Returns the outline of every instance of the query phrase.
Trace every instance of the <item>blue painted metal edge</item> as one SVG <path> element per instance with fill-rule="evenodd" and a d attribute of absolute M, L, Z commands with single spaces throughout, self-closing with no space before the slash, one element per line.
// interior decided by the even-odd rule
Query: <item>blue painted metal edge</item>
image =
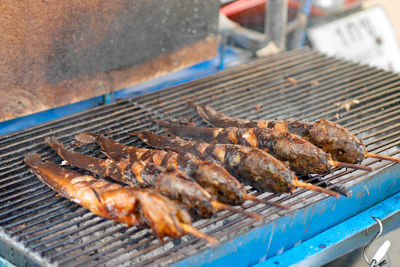
<path fill-rule="evenodd" d="M 76 103 L 67 105 L 62 107 L 52 109 L 40 112 L 10 120 L 6 121 L 0 123 L 0 135 L 2 135 L 26 129 L 35 125 L 59 118 L 92 108 L 99 105 L 103 103 L 103 95 L 98 97 Z"/>
<path fill-rule="evenodd" d="M 0 267 L 14 267 L 16 266 L 11 263 L 7 261 L 1 257 L 0 258 Z"/>
<path fill-rule="evenodd" d="M 243 57 L 249 56 L 239 49 L 235 49 L 231 47 L 225 47 L 224 51 L 224 55 L 222 59 L 218 54 L 222 52 L 219 47 L 217 56 L 209 60 L 205 61 L 184 69 L 140 84 L 132 87 L 114 92 L 115 98 L 121 98 L 132 97 L 140 94 L 152 92 L 198 79 L 237 65 L 243 61 Z M 219 68 L 223 59 L 223 69 Z"/>
<path fill-rule="evenodd" d="M 335 226 L 357 214 L 367 209 L 400 191 L 400 164 L 393 164 L 379 172 L 367 174 L 365 178 L 360 182 L 352 186 L 353 196 L 349 198 L 341 197 L 337 199 L 332 197 L 328 197 L 316 203 L 309 205 L 302 209 L 297 210 L 285 216 L 255 228 L 227 242 L 221 244 L 217 247 L 208 249 L 174 264 L 174 266 L 248 266 L 257 264 L 267 260 L 292 248 Z"/>
<path fill-rule="evenodd" d="M 374 236 L 378 229 L 376 221 L 370 216 L 377 217 L 383 221 L 383 235 L 400 226 L 400 193 L 399 193 L 383 201 L 369 209 L 339 224 L 293 248 L 267 260 L 261 263 L 256 265 L 256 267 L 278 266 L 319 266 L 327 263 L 354 250 L 367 244 Z M 366 229 L 370 229 L 368 237 L 366 234 Z"/>
<path fill-rule="evenodd" d="M 126 98 L 163 89 L 167 87 L 173 86 L 204 77 L 219 71 L 220 61 L 219 63 L 220 57 L 218 55 L 211 59 L 173 73 L 168 74 L 140 84 L 113 92 L 112 96 L 108 94 L 75 103 L 52 109 L 6 121 L 0 123 L 0 135 L 2 135 L 26 129 L 33 126 L 69 115 L 95 107 L 103 104 L 107 104 L 119 98 Z M 243 53 L 236 49 L 230 48 L 226 48 L 224 54 L 225 65 L 227 68 L 240 63 L 240 58 L 244 56 Z"/>

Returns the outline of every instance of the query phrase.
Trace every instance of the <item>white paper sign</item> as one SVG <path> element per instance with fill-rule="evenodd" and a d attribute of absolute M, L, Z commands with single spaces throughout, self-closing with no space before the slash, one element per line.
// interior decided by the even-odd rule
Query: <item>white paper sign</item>
<path fill-rule="evenodd" d="M 395 32 L 384 10 L 381 6 L 376 6 L 356 13 L 340 19 L 322 25 L 311 27 L 307 32 L 310 41 L 313 47 L 326 54 L 378 67 L 395 72 L 400 72 L 400 51 Z"/>

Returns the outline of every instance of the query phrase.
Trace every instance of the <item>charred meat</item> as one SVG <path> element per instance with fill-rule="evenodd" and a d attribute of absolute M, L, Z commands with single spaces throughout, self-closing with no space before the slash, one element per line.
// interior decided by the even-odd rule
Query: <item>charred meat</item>
<path fill-rule="evenodd" d="M 131 134 L 138 136 L 142 141 L 151 146 L 159 148 L 169 149 L 181 153 L 191 153 L 202 159 L 215 161 L 225 167 L 231 174 L 260 191 L 271 191 L 277 193 L 289 193 L 293 192 L 296 186 L 305 187 L 305 183 L 300 182 L 292 171 L 283 163 L 264 151 L 253 147 L 246 147 L 238 145 L 226 144 L 215 144 L 201 143 L 194 141 L 185 141 L 179 138 L 171 138 L 153 133 L 149 131 L 144 131 Z M 307 184 L 308 189 L 319 191 L 338 197 L 339 194 L 330 190 Z"/>
<path fill-rule="evenodd" d="M 243 204 L 246 194 L 244 186 L 238 180 L 232 176 L 221 166 L 211 161 L 204 161 L 200 160 L 190 153 L 180 154 L 176 152 L 133 147 L 116 142 L 100 134 L 90 133 L 81 133 L 75 136 L 77 140 L 83 143 L 97 142 L 106 154 L 111 158 L 118 161 L 123 160 L 130 162 L 137 162 L 152 163 L 165 168 L 175 167 L 183 171 L 198 182 L 199 184 L 219 201 L 227 204 L 234 205 Z"/>
<path fill-rule="evenodd" d="M 201 117 L 208 123 L 213 126 L 220 127 L 257 128 L 268 128 L 287 131 L 300 136 L 322 149 L 331 155 L 334 160 L 341 162 L 352 164 L 360 164 L 364 158 L 371 157 L 399 162 L 400 159 L 368 152 L 367 151 L 361 140 L 360 140 L 343 126 L 327 120 L 320 120 L 313 123 L 295 120 L 294 121 L 284 120 L 276 120 L 272 121 L 260 120 L 250 120 L 234 118 L 230 117 L 207 106 L 193 105 Z"/>
<path fill-rule="evenodd" d="M 63 196 L 82 206 L 87 208 L 92 212 L 107 219 L 111 219 L 129 226 L 138 225 L 146 225 L 152 229 L 155 235 L 161 239 L 166 236 L 176 238 L 188 233 L 204 239 L 213 244 L 218 243 L 215 239 L 200 232 L 191 226 L 191 219 L 188 213 L 173 202 L 163 196 L 151 191 L 129 187 L 124 187 L 120 185 L 103 180 L 99 180 L 89 175 L 83 175 L 78 172 L 62 168 L 53 162 L 49 161 L 42 162 L 40 154 L 30 154 L 25 157 L 26 163 L 42 182 Z"/>
<path fill-rule="evenodd" d="M 256 219 L 261 220 L 262 218 L 258 215 L 239 210 L 214 200 L 212 196 L 197 183 L 192 179 L 176 168 L 165 169 L 153 163 L 145 163 L 141 161 L 132 161 L 125 159 L 118 161 L 111 159 L 104 160 L 65 149 L 64 146 L 53 138 L 47 138 L 46 140 L 51 147 L 66 161 L 72 165 L 92 172 L 103 177 L 109 177 L 119 181 L 125 182 L 134 181 L 135 185 L 143 187 L 151 187 L 169 198 L 182 204 L 189 209 L 196 216 L 204 218 L 210 218 L 216 211 L 224 209 L 231 210 Z"/>

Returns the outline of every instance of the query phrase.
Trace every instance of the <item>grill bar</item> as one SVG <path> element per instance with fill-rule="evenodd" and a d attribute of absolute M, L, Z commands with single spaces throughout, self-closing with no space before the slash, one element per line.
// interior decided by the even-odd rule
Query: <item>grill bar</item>
<path fill-rule="evenodd" d="M 57 226 L 58 225 L 63 224 L 63 228 L 58 228 L 62 230 L 69 226 L 62 223 L 66 222 L 70 222 L 71 220 L 72 219 L 82 217 L 78 215 L 80 214 L 76 214 L 72 217 L 63 217 L 53 221 L 53 222 L 47 224 L 37 228 L 28 231 L 24 231 L 24 233 L 20 235 L 21 239 L 22 237 L 26 243 L 29 243 L 46 236 L 51 234 L 51 232 L 45 232 L 48 231 L 56 231 L 58 230 L 52 229 L 53 226 Z M 78 221 L 72 226 L 81 223 L 88 219 L 95 218 L 94 216 Z"/>
<path fill-rule="evenodd" d="M 45 211 L 38 213 L 33 216 L 32 217 L 21 220 L 19 220 L 12 224 L 8 224 L 6 228 L 8 231 L 9 229 L 11 234 L 15 235 L 20 232 L 24 232 L 25 235 L 28 235 L 27 229 L 30 228 L 34 227 L 39 224 L 41 224 L 45 222 L 45 220 L 49 220 L 63 215 L 67 212 L 67 209 L 62 206 L 53 207 Z M 22 226 L 27 223 L 29 223 L 29 227 L 20 227 L 22 224 Z M 32 232 L 34 233 L 39 228 L 34 228 L 36 229 Z M 55 211 L 55 214 L 51 215 L 48 214 L 54 213 Z M 13 230 L 12 229 L 17 227 L 17 229 Z M 44 218 L 42 217 L 47 216 Z M 35 220 L 38 219 L 40 220 Z"/>
<path fill-rule="evenodd" d="M 125 241 L 127 242 L 121 244 L 117 247 L 114 247 L 106 252 L 99 253 L 95 256 L 100 264 L 107 262 L 111 259 L 111 260 L 119 256 L 120 255 L 128 253 L 132 250 L 138 248 L 146 242 L 146 243 L 150 241 L 149 239 L 137 238 L 135 241 L 138 243 L 132 246 L 128 248 L 130 249 L 129 250 L 123 247 L 125 247 L 131 243 L 133 242 L 129 241 Z M 89 263 L 89 260 L 84 260 L 73 266 L 78 266 L 83 264 L 87 264 L 90 266 L 96 266 L 97 262 L 96 264 L 88 264 Z M 158 245 L 154 245 L 147 248 L 143 249 L 143 252 L 149 252 L 153 250 L 154 249 L 158 248 Z M 137 258 L 137 255 L 133 256 Z M 109 254 L 112 253 L 112 255 Z"/>
<path fill-rule="evenodd" d="M 25 182 L 25 181 L 30 179 L 32 177 L 24 177 L 17 180 L 12 179 L 8 179 L 8 178 L 9 177 L 5 178 L 6 183 L 0 186 L 0 190 L 6 189 L 10 187 L 14 187 L 14 185 L 19 183 L 21 182 Z"/>
<path fill-rule="evenodd" d="M 49 192 L 51 193 L 39 198 L 36 198 L 32 201 L 12 208 L 7 211 L 4 211 L 0 213 L 0 217 L 7 217 L 4 219 L 0 220 L 0 224 L 4 223 L 5 222 L 10 221 L 20 216 L 24 216 L 28 214 L 32 213 L 48 205 L 48 204 L 43 205 L 39 207 L 30 207 L 35 204 L 33 203 L 35 202 L 39 202 L 39 203 L 46 200 L 50 198 L 50 194 L 54 195 L 54 192 Z M 31 208 L 30 209 L 24 212 L 20 211 L 27 208 Z M 19 213 L 16 215 L 7 215 L 10 214 L 14 213 L 17 212 Z M 56 203 L 56 201 L 55 200 L 52 204 Z M 7 208 L 4 205 L 3 209 Z M 49 189 L 48 192 L 50 191 Z M 20 202 L 19 200 L 18 203 Z"/>
<path fill-rule="evenodd" d="M 368 108 L 376 109 L 377 108 L 381 108 L 385 106 L 385 101 L 387 106 L 394 105 L 398 103 L 398 99 L 391 100 L 392 97 L 389 96 L 389 97 L 382 98 L 371 103 L 371 102 L 366 104 L 365 106 Z M 368 110 L 364 111 L 364 109 L 362 108 L 355 108 L 350 112 L 354 113 L 354 114 L 348 116 L 354 117 L 353 118 L 357 117 L 357 113 L 356 115 L 355 112 L 356 111 L 361 111 L 359 112 L 363 114 L 362 115 L 368 114 Z M 345 118 L 343 118 L 338 120 L 342 121 L 344 121 L 347 119 Z M 395 95 L 398 96 L 398 94 Z"/>
<path fill-rule="evenodd" d="M 376 106 L 373 107 L 368 109 L 369 112 L 375 111 L 375 116 L 370 116 L 370 119 L 364 120 L 363 119 L 362 124 L 369 125 L 373 124 L 375 125 L 383 118 L 385 122 L 392 122 L 392 119 L 389 118 L 394 118 L 398 115 L 399 111 L 396 106 L 394 106 L 385 110 L 380 111 L 376 109 Z M 353 130 L 353 129 L 358 127 L 356 123 L 347 123 L 347 127 L 349 130 Z M 364 130 L 360 129 L 359 131 L 360 133 Z M 383 122 L 379 124 L 384 124 L 384 122 Z"/>
<path fill-rule="evenodd" d="M 378 93 L 370 96 L 367 94 L 358 95 L 357 97 L 361 97 L 365 96 L 365 101 L 367 101 L 371 99 L 377 99 L 374 97 L 380 97 L 381 95 L 379 91 Z M 382 101 L 383 100 L 389 100 L 393 97 L 397 97 L 399 96 L 398 92 L 397 94 L 393 95 L 383 98 L 379 99 Z M 338 111 L 339 109 L 340 108 L 336 108 L 333 110 L 329 110 L 329 113 L 327 112 L 321 114 L 323 115 L 327 114 L 332 114 L 333 111 Z M 396 89 L 398 88 L 390 88 L 392 89 L 387 89 L 388 90 L 385 92 L 390 93 L 398 91 Z M 356 110 L 362 110 L 363 108 L 364 107 L 354 108 L 352 112 L 353 112 Z M 384 88 L 386 89 L 385 87 L 382 88 Z M 334 103 L 329 103 L 332 104 Z"/>
<path fill-rule="evenodd" d="M 79 229 L 72 231 L 65 232 L 64 234 L 59 235 L 52 238 L 50 238 L 31 246 L 33 249 L 41 247 L 43 248 L 37 250 L 41 252 L 42 253 L 57 248 L 61 246 L 65 246 L 67 244 L 73 244 L 73 240 L 68 240 L 60 242 L 54 243 L 53 245 L 49 246 L 47 245 L 55 241 L 59 241 L 64 237 L 68 236 L 72 236 L 79 232 L 86 232 L 83 234 L 79 236 L 83 238 L 87 236 L 87 232 L 84 230 L 88 230 L 91 227 L 96 226 L 101 223 L 105 221 L 105 219 L 99 219 L 97 218 L 92 220 L 91 216 L 90 219 L 92 222 L 84 226 L 80 226 Z M 72 225 L 69 225 L 64 227 L 63 229 L 66 229 L 71 226 L 76 226 L 76 224 Z M 62 229 L 58 229 L 54 230 L 54 232 L 58 232 Z M 45 233 L 47 234 L 41 237 L 45 237 L 49 234 L 51 234 L 51 232 L 49 233 Z M 40 237 L 36 236 L 35 238 L 39 239 Z M 90 220 L 88 219 L 87 219 L 88 222 Z"/>
<path fill-rule="evenodd" d="M 97 238 L 93 238 L 85 242 L 83 242 L 79 245 L 71 247 L 53 255 L 53 259 L 56 259 L 60 257 L 59 262 L 61 263 L 70 261 L 79 256 L 84 255 L 87 251 L 83 251 L 79 253 L 74 253 L 70 255 L 72 256 L 66 257 L 65 258 L 65 254 L 78 250 L 86 246 L 88 246 L 94 244 L 99 241 L 101 237 Z M 119 239 L 123 238 L 131 234 L 131 231 L 127 231 L 123 236 L 119 236 L 112 239 L 108 241 L 108 244 L 111 244 L 115 242 L 119 241 Z M 124 226 L 120 226 L 122 227 L 117 227 L 113 230 L 108 232 L 107 234 L 111 235 L 125 230 Z M 91 251 L 93 251 L 100 248 L 105 246 L 107 244 L 103 242 L 101 245 L 93 245 Z M 105 231 L 104 227 L 100 228 L 99 226 L 98 231 Z"/>
<path fill-rule="evenodd" d="M 50 192 L 53 194 L 55 193 L 53 192 L 48 188 L 42 187 L 45 188 L 45 189 L 41 191 L 33 193 L 34 194 L 25 195 L 23 198 L 19 197 L 21 198 L 14 197 L 18 199 L 19 200 L 16 200 L 7 204 L 3 204 L 0 209 L 8 209 L 10 206 L 18 204 L 39 196 L 46 194 Z M 24 208 L 25 206 L 25 205 L 29 205 L 29 203 L 24 205 L 19 207 L 19 209 Z M 1 218 L 1 214 L 0 212 L 0 216 Z M 35 191 L 37 191 L 36 189 Z"/>
<path fill-rule="evenodd" d="M 1 194 L 0 192 L 0 197 L 3 201 L 3 197 L 10 196 L 11 196 L 12 198 L 13 194 L 17 194 L 23 190 L 27 188 L 30 190 L 35 191 L 35 186 L 39 186 L 38 189 L 40 186 L 39 187 L 40 183 L 39 181 L 31 181 L 33 182 L 26 183 L 26 182 L 22 184 L 17 186 L 15 184 L 17 183 L 11 183 L 12 186 L 4 186 L 0 187 L 0 190 L 4 190 Z M 26 180 L 30 178 L 25 179 Z"/>
<path fill-rule="evenodd" d="M 9 197 L 5 197 L 1 198 L 1 202 L 0 203 L 3 202 L 11 201 L 13 199 L 18 199 L 22 196 L 28 194 L 26 193 L 31 193 L 36 191 L 36 190 L 41 188 L 45 188 L 45 185 L 40 185 L 34 189 L 31 189 L 29 186 L 27 190 L 25 190 L 21 191 L 16 194 L 10 195 Z M 13 192 L 8 192 L 9 194 Z M 37 182 L 36 184 L 38 184 Z"/>
<path fill-rule="evenodd" d="M 195 254 L 208 252 L 205 241 L 186 236 L 174 243 L 169 240 L 163 244 L 153 236 L 148 229 L 137 227 L 129 228 L 107 221 L 60 197 L 41 183 L 28 170 L 22 160 L 27 153 L 40 153 L 43 159 L 49 159 L 61 163 L 60 158 L 44 142 L 45 137 L 53 135 L 69 146 L 73 140 L 74 134 L 85 131 L 110 132 L 112 138 L 129 145 L 144 146 L 139 140 L 126 134 L 130 132 L 146 129 L 162 132 L 160 128 L 148 120 L 150 117 L 183 119 L 190 118 L 198 125 L 206 125 L 187 104 L 192 101 L 201 104 L 207 104 L 232 116 L 247 118 L 317 119 L 326 118 L 347 125 L 351 131 L 364 139 L 369 151 L 390 155 L 399 155 L 400 135 L 400 108 L 400 78 L 396 75 L 373 68 L 326 57 L 314 51 L 306 49 L 288 51 L 281 54 L 262 59 L 207 77 L 160 91 L 102 106 L 36 126 L 29 129 L 0 137 L 1 160 L 0 171 L 0 203 L 4 203 L 0 210 L 0 226 L 6 233 L 20 242 L 27 255 L 31 252 L 38 252 L 44 260 L 67 266 L 129 265 L 172 264 Z M 197 228 L 217 238 L 222 242 L 232 240 L 265 225 L 225 210 L 209 220 L 201 220 L 194 223 Z M 260 198 L 276 201 L 292 207 L 294 214 L 309 206 L 332 200 L 322 194 L 299 189 L 292 194 L 279 196 L 269 193 L 259 193 L 249 188 L 250 193 Z M 370 175 L 363 171 L 337 169 L 332 173 L 323 177 L 320 183 L 325 181 L 350 186 L 365 181 Z M 284 216 L 289 212 L 247 201 L 243 206 L 247 210 L 256 212 L 268 218 L 267 227 L 278 221 L 297 216 Z M 383 171 L 392 167 L 393 163 L 368 158 L 364 163 Z M 104 158 L 95 144 L 78 148 L 81 153 Z M 278 251 L 272 235 L 264 244 L 271 243 L 269 256 Z M 347 102 L 351 104 L 348 111 L 343 103 Z M 286 240 L 289 245 L 296 240 Z M 262 109 L 254 109 L 259 104 Z"/>
<path fill-rule="evenodd" d="M 309 94 L 308 99 L 305 99 L 304 104 L 299 106 L 298 109 L 302 108 L 304 106 L 309 106 L 313 103 L 312 99 L 319 99 L 318 97 L 326 95 L 328 95 L 330 91 L 326 91 L 330 88 L 323 87 L 321 91 L 320 91 L 316 94 Z M 275 102 L 271 100 L 270 102 L 266 101 L 264 102 L 268 109 L 264 110 L 258 114 L 257 112 L 257 117 L 261 117 L 268 118 L 272 119 L 279 115 L 279 117 L 284 117 L 280 114 L 286 115 L 285 111 L 280 113 L 275 113 L 271 114 L 270 112 L 270 108 L 269 104 L 274 103 L 276 103 Z M 295 98 L 299 98 L 302 96 L 297 94 L 298 90 L 290 90 L 284 95 L 286 96 L 288 100 L 286 105 L 292 104 Z M 245 110 L 239 109 L 239 110 L 235 108 L 235 110 L 233 114 L 233 116 L 241 116 L 238 114 L 246 114 L 253 113 L 253 112 L 249 110 L 253 106 L 245 105 L 246 109 Z M 335 87 L 337 86 L 333 86 L 329 89 L 332 93 L 330 97 L 334 96 L 336 94 L 336 90 L 344 89 L 343 87 L 341 88 Z M 232 103 L 235 106 L 242 102 L 244 96 L 240 96 L 240 98 L 235 100 L 237 101 Z M 224 112 L 228 111 L 229 107 L 231 109 L 232 106 L 228 106 L 228 110 L 222 107 L 219 109 Z M 272 87 L 269 91 L 273 91 L 277 89 Z M 341 96 L 337 96 L 335 100 L 335 101 L 339 100 L 337 98 L 342 96 L 342 93 Z M 256 118 L 253 116 L 246 116 L 249 118 Z M 219 103 L 214 104 L 219 106 L 217 107 L 220 107 Z M 283 96 L 278 100 L 283 100 Z M 228 99 L 230 104 L 232 99 Z M 315 109 L 317 113 L 320 109 Z M 285 102 L 284 103 L 283 101 L 282 106 L 284 106 Z M 264 91 L 260 90 L 261 94 Z M 318 108 L 318 106 L 316 107 L 312 106 L 314 107 L 312 108 Z M 206 100 L 204 100 L 204 103 L 206 103 Z M 197 102 L 201 103 L 203 102 L 199 101 Z M 297 114 L 292 114 L 295 115 L 299 115 Z M 383 79 L 385 78 L 387 77 L 383 77 Z M 278 104 L 275 105 L 278 106 Z M 345 84 L 344 87 L 346 86 Z M 280 101 L 279 104 L 281 103 Z"/>

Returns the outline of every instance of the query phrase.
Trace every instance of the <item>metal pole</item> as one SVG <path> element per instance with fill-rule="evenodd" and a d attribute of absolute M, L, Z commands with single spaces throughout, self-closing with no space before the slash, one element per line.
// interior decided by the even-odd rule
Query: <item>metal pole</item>
<path fill-rule="evenodd" d="M 312 4 L 312 0 L 300 0 L 299 2 L 301 7 L 295 20 L 297 21 L 296 29 L 293 31 L 290 44 L 289 45 L 289 49 L 293 49 L 298 47 L 302 47 L 304 45 L 305 37 L 305 31 L 307 24 L 308 19 L 311 9 Z"/>
<path fill-rule="evenodd" d="M 288 0 L 270 0 L 266 2 L 265 33 L 275 44 L 280 50 L 285 50 L 286 38 L 286 30 L 288 7 Z"/>

